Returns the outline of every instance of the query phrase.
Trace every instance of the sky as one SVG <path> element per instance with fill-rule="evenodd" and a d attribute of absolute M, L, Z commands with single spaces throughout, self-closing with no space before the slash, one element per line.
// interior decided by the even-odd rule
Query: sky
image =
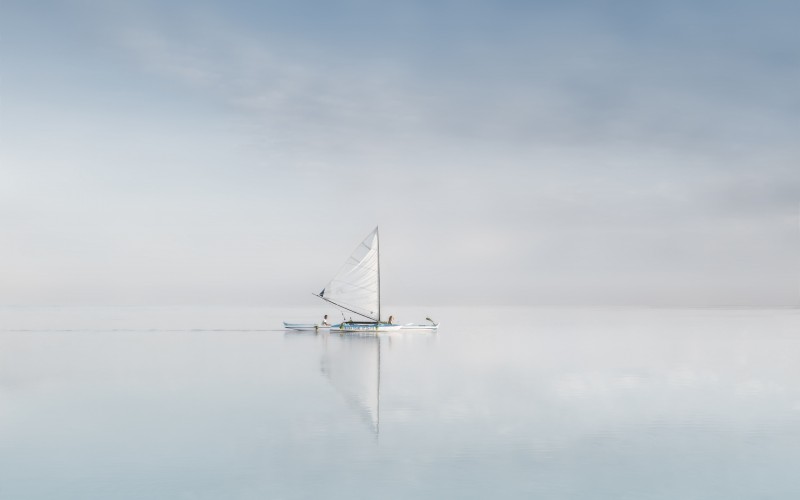
<path fill-rule="evenodd" d="M 0 11 L 0 303 L 6 305 L 254 305 L 309 306 L 358 243 L 380 225 L 383 303 L 402 305 L 519 305 L 780 306 L 800 304 L 800 130 L 800 4 L 789 1 L 404 1 L 41 1 L 3 0 Z"/>

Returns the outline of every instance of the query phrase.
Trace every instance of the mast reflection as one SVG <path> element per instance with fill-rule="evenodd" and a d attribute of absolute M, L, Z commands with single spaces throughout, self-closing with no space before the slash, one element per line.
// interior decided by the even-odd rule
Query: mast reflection
<path fill-rule="evenodd" d="M 380 430 L 381 338 L 376 335 L 349 334 L 343 335 L 325 333 L 323 337 L 323 352 L 320 365 L 321 371 L 334 387 L 344 398 L 347 403 L 377 436 Z"/>

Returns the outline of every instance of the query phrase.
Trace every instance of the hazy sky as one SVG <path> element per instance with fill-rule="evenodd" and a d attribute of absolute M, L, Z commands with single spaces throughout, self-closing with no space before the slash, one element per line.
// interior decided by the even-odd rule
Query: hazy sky
<path fill-rule="evenodd" d="M 358 242 L 378 223 L 381 229 L 384 303 L 401 305 L 474 304 L 651 304 L 656 305 L 797 304 L 800 285 L 800 4 L 792 1 L 607 1 L 339 1 L 2 1 L 0 15 L 0 304 L 199 304 L 310 305 Z"/>

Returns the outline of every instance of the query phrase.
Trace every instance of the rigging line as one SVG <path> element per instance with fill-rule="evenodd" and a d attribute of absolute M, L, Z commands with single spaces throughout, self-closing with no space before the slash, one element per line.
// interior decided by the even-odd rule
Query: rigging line
<path fill-rule="evenodd" d="M 354 313 L 358 315 L 377 322 L 379 321 L 374 318 L 346 307 L 342 305 L 328 299 L 322 296 L 312 292 L 312 295 L 314 295 L 322 299 L 339 307 Z"/>

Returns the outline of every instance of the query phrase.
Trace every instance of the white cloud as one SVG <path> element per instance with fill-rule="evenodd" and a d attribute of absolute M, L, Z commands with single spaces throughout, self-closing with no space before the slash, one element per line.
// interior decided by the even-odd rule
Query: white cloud
<path fill-rule="evenodd" d="M 355 24 L 352 32 L 308 30 L 309 20 L 281 12 L 253 23 L 242 10 L 210 4 L 187 10 L 121 3 L 101 10 L 86 6 L 105 51 L 92 57 L 72 51 L 72 67 L 91 91 L 81 95 L 81 86 L 65 87 L 35 121 L 21 111 L 32 106 L 13 105 L 21 127 L 2 129 L 19 188 L 5 214 L 43 213 L 45 220 L 58 221 L 67 196 L 54 184 L 46 191 L 56 197 L 35 207 L 27 193 L 42 188 L 33 171 L 73 187 L 79 202 L 65 209 L 82 223 L 87 236 L 115 213 L 149 245 L 192 234 L 170 251 L 203 254 L 197 268 L 232 266 L 232 275 L 247 274 L 229 256 L 236 254 L 235 241 L 258 241 L 267 261 L 281 262 L 263 269 L 271 277 L 285 276 L 287 266 L 310 281 L 326 267 L 313 268 L 291 255 L 322 238 L 334 248 L 348 248 L 363 228 L 381 222 L 396 236 L 397 277 L 412 268 L 438 274 L 437 284 L 423 293 L 430 300 L 547 300 L 591 302 L 657 301 L 690 303 L 762 300 L 786 303 L 796 299 L 796 224 L 792 221 L 800 195 L 799 152 L 791 133 L 797 107 L 785 98 L 797 87 L 798 74 L 786 65 L 791 57 L 763 55 L 797 41 L 787 32 L 764 41 L 755 34 L 731 38 L 742 13 L 719 19 L 708 12 L 696 12 L 691 25 L 680 9 L 659 15 L 644 9 L 627 14 L 528 7 L 511 16 L 479 4 L 464 8 L 455 18 L 428 7 L 413 8 L 391 23 L 384 17 L 338 18 Z M 206 249 L 191 246 L 221 231 L 232 243 Z M 34 102 L 34 94 L 15 88 L 15 103 Z M 278 247 L 275 239 L 247 236 L 253 232 L 285 235 Z M 159 219 L 175 222 L 175 232 L 157 230 Z M 401 285 L 398 301 L 420 293 Z M 705 33 L 715 21 L 723 24 L 719 36 Z M 91 212 L 91 199 L 105 202 L 103 211 Z M 215 209 L 220 215 L 214 226 L 206 223 Z M 178 265 L 167 258 L 156 270 Z M 79 262 L 90 271 L 93 256 Z M 136 203 L 148 204 L 137 216 Z"/>

